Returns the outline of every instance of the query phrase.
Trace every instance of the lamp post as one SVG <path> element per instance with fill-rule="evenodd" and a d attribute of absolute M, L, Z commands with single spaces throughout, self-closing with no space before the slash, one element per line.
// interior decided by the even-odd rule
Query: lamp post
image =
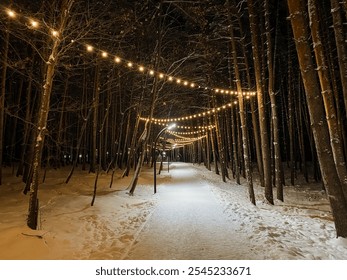
<path fill-rule="evenodd" d="M 154 194 L 155 194 L 157 190 L 156 189 L 156 149 L 157 143 L 159 139 L 159 138 L 166 130 L 170 130 L 176 126 L 176 124 L 172 124 L 162 129 L 158 134 L 155 139 L 153 151 L 153 160 L 154 164 L 153 168 L 154 174 Z"/>

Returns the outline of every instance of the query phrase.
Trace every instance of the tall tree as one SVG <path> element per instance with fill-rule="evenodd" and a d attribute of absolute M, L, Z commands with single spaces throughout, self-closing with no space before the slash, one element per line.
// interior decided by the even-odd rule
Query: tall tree
<path fill-rule="evenodd" d="M 259 26 L 256 8 L 254 0 L 248 0 L 247 3 L 249 12 L 250 30 L 251 30 L 252 42 L 253 55 L 256 85 L 257 91 L 258 108 L 259 116 L 260 128 L 262 151 L 262 157 L 264 173 L 265 197 L 270 204 L 274 204 L 273 197 L 273 192 L 271 180 L 270 152 L 269 139 L 268 126 L 267 115 L 265 107 L 262 76 L 261 67 L 261 59 L 260 46 L 259 33 L 258 26 Z"/>
<path fill-rule="evenodd" d="M 243 147 L 243 154 L 245 165 L 245 170 L 248 187 L 249 195 L 251 201 L 254 205 L 256 204 L 252 178 L 251 165 L 249 142 L 247 122 L 245 109 L 244 98 L 242 88 L 241 79 L 239 71 L 239 67 L 237 59 L 238 55 L 234 33 L 234 29 L 233 22 L 231 19 L 230 12 L 228 14 L 230 26 L 230 34 L 232 50 L 232 56 L 236 83 L 238 95 L 239 111 L 240 116 L 242 137 Z"/>
<path fill-rule="evenodd" d="M 63 35 L 69 18 L 69 13 L 75 0 L 63 0 L 60 9 L 61 12 L 59 26 L 57 30 L 51 30 L 50 45 L 51 50 L 49 54 L 45 59 L 47 64 L 43 85 L 40 107 L 36 129 L 36 136 L 33 161 L 32 163 L 33 167 L 33 172 L 32 181 L 30 185 L 30 193 L 28 215 L 27 224 L 31 229 L 36 229 L 37 225 L 38 205 L 39 173 L 40 175 L 41 159 L 45 138 L 47 131 L 47 120 L 49 111 L 53 80 L 57 63 L 59 59 L 59 49 L 61 45 L 61 39 Z"/>
<path fill-rule="evenodd" d="M 319 84 L 312 59 L 310 42 L 309 40 L 310 34 L 308 30 L 307 7 L 304 0 L 288 0 L 287 2 L 289 7 L 290 17 L 300 67 L 301 75 L 303 80 L 311 122 L 311 125 L 316 146 L 318 158 L 324 184 L 328 194 L 334 220 L 337 236 L 347 237 L 347 204 L 345 199 L 340 181 L 335 179 L 339 177 L 338 176 L 330 144 L 330 140 L 328 126 L 325 117 L 324 105 L 320 91 Z"/>
<path fill-rule="evenodd" d="M 277 199 L 283 201 L 283 187 L 281 177 L 282 169 L 281 156 L 280 145 L 279 128 L 276 96 L 274 87 L 275 83 L 275 77 L 274 64 L 275 66 L 274 57 L 274 51 L 272 35 L 272 27 L 270 21 L 270 16 L 271 12 L 269 0 L 265 0 L 264 4 L 265 12 L 265 25 L 267 48 L 267 59 L 268 81 L 268 86 L 267 90 L 270 97 L 271 107 L 271 122 L 273 134 L 273 138 L 274 160 L 275 170 L 274 174 L 275 180 L 275 184 L 277 191 Z M 275 32 L 275 36 L 278 34 Z"/>
<path fill-rule="evenodd" d="M 347 172 L 342 143 L 344 142 L 340 139 L 339 126 L 337 120 L 337 112 L 334 103 L 334 99 L 330 82 L 326 59 L 322 44 L 319 28 L 319 20 L 318 11 L 316 5 L 316 1 L 312 0 L 308 0 L 308 8 L 310 22 L 311 32 L 313 43 L 320 84 L 326 115 L 331 143 L 333 156 L 335 163 L 337 172 L 344 192 L 345 198 L 347 201 Z"/>
<path fill-rule="evenodd" d="M 0 102 L 0 186 L 2 183 L 2 173 L 3 159 L 4 137 L 4 127 L 5 121 L 4 123 L 5 111 L 5 100 L 6 88 L 7 64 L 9 45 L 9 32 L 6 28 L 5 33 L 4 44 L 4 48 L 2 53 L 3 59 L 1 75 L 1 81 Z"/>

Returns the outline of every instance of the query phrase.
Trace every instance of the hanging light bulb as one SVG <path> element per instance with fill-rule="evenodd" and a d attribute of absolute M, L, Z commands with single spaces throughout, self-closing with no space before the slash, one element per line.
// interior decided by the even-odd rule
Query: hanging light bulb
<path fill-rule="evenodd" d="M 120 63 L 121 61 L 121 59 L 120 58 L 116 56 L 114 59 L 114 60 L 116 63 Z"/>
<path fill-rule="evenodd" d="M 59 36 L 59 32 L 55 30 L 51 30 L 51 32 L 52 36 L 57 38 Z"/>
<path fill-rule="evenodd" d="M 88 52 L 92 52 L 94 50 L 93 46 L 89 45 L 87 45 L 86 48 Z"/>
<path fill-rule="evenodd" d="M 12 10 L 8 9 L 6 12 L 9 17 L 12 18 L 16 18 L 16 13 Z"/>
<path fill-rule="evenodd" d="M 108 56 L 108 53 L 104 51 L 102 53 L 102 57 L 105 58 L 109 57 Z"/>
<path fill-rule="evenodd" d="M 38 28 L 39 24 L 38 21 L 36 21 L 32 19 L 30 21 L 30 27 L 34 28 Z"/>

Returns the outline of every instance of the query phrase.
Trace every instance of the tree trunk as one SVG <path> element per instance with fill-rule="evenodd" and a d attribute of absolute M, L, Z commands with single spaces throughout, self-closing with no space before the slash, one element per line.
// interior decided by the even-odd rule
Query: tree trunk
<path fill-rule="evenodd" d="M 60 44 L 59 38 L 52 35 L 52 41 L 51 52 L 47 61 L 47 65 L 41 100 L 39 113 L 38 117 L 37 128 L 34 151 L 32 166 L 33 170 L 33 175 L 31 180 L 30 189 L 29 207 L 28 212 L 27 225 L 32 229 L 37 229 L 38 202 L 38 198 L 39 176 L 41 164 L 41 157 L 44 145 L 44 141 L 47 130 L 47 120 L 50 107 L 50 100 L 52 89 L 52 85 L 56 67 L 59 57 L 57 56 Z M 61 18 L 60 27 L 58 31 L 59 36 L 63 33 L 67 22 L 69 10 L 73 4 L 73 0 L 64 0 L 61 7 Z"/>
<path fill-rule="evenodd" d="M 324 117 L 325 115 L 322 97 L 321 96 L 317 76 L 313 64 L 311 53 L 310 43 L 308 39 L 310 35 L 307 29 L 308 24 L 306 16 L 306 8 L 303 0 L 287 0 L 290 13 L 290 17 L 296 46 L 301 73 L 303 79 L 307 100 L 313 134 L 317 150 L 318 159 L 322 175 L 323 181 L 327 191 L 334 219 L 337 236 L 343 237 L 347 237 L 347 205 L 340 182 L 336 179 L 338 176 L 330 145 L 329 133 L 327 123 Z"/>
<path fill-rule="evenodd" d="M 343 143 L 339 133 L 339 128 L 337 120 L 337 114 L 334 103 L 334 99 L 330 82 L 329 74 L 327 70 L 327 65 L 326 58 L 324 53 L 320 34 L 319 33 L 319 17 L 317 13 L 316 0 L 308 0 L 309 10 L 308 8 L 309 13 L 311 32 L 319 78 L 322 94 L 326 115 L 330 137 L 330 141 L 331 145 L 336 168 L 340 182 L 341 182 L 345 198 L 347 202 L 347 172 L 342 143 Z"/>
<path fill-rule="evenodd" d="M 254 4 L 254 0 L 248 0 L 247 3 L 249 11 L 249 16 L 252 39 L 253 57 L 254 61 L 255 75 L 257 91 L 258 108 L 259 114 L 260 129 L 262 152 L 262 157 L 264 172 L 265 198 L 270 204 L 274 204 L 273 197 L 273 192 L 271 180 L 271 175 L 269 138 L 268 131 L 267 123 L 267 118 L 264 101 L 263 85 L 262 80 L 261 66 L 259 45 L 260 43 L 259 41 L 257 16 L 256 17 L 257 12 Z"/>
<path fill-rule="evenodd" d="M 347 58 L 346 43 L 347 37 L 344 31 L 341 15 L 341 8 L 339 0 L 331 0 L 331 9 L 333 20 L 333 25 L 338 56 L 338 60 L 340 76 L 341 80 L 343 97 L 346 117 L 347 117 Z M 346 8 L 346 2 L 345 5 Z"/>
<path fill-rule="evenodd" d="M 99 109 L 100 87 L 100 66 L 98 61 L 97 64 L 95 71 L 94 89 L 93 108 L 93 117 L 92 136 L 91 140 L 92 142 L 90 154 L 91 155 L 90 164 L 90 172 L 94 173 L 96 170 L 97 160 L 99 156 L 100 158 L 100 152 L 98 148 L 99 135 L 98 131 L 99 117 Z"/>
<path fill-rule="evenodd" d="M 273 59 L 274 55 L 272 40 L 271 32 L 270 19 L 270 13 L 269 0 L 265 0 L 265 27 L 266 31 L 267 53 L 268 79 L 268 92 L 270 97 L 271 107 L 271 112 L 272 122 L 271 122 L 273 133 L 274 164 L 275 170 L 274 174 L 275 178 L 275 186 L 277 190 L 277 199 L 283 202 L 283 187 L 281 178 L 282 168 L 281 158 L 280 143 L 279 128 L 278 121 L 277 104 L 274 89 L 275 80 L 274 63 Z"/>
<path fill-rule="evenodd" d="M 3 159 L 4 139 L 4 135 L 5 123 L 4 119 L 5 115 L 5 100 L 6 88 L 7 64 L 9 44 L 9 31 L 5 30 L 4 48 L 3 55 L 3 62 L 2 67 L 1 82 L 0 103 L 0 185 L 2 185 L 2 173 Z"/>
<path fill-rule="evenodd" d="M 247 183 L 248 185 L 249 197 L 251 201 L 254 205 L 256 204 L 254 191 L 252 177 L 250 156 L 249 147 L 248 142 L 249 144 L 248 133 L 247 122 L 245 109 L 244 102 L 244 97 L 242 91 L 242 87 L 240 78 L 239 67 L 237 59 L 237 54 L 236 43 L 234 33 L 234 27 L 232 21 L 230 17 L 230 13 L 228 13 L 229 22 L 230 26 L 230 34 L 232 50 L 232 56 L 236 83 L 238 95 L 239 111 L 240 118 L 241 124 L 242 140 L 243 144 L 243 156 L 245 164 L 245 170 Z"/>

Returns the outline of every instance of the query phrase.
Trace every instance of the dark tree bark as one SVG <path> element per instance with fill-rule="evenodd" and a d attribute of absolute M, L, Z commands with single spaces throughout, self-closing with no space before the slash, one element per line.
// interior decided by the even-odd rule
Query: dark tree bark
<path fill-rule="evenodd" d="M 337 180 L 338 176 L 330 144 L 329 133 L 327 123 L 324 117 L 325 115 L 323 101 L 320 92 L 319 84 L 312 60 L 309 38 L 309 33 L 307 29 L 308 23 L 306 15 L 306 7 L 303 0 L 288 0 L 288 5 L 290 13 L 290 18 L 292 27 L 302 76 L 305 89 L 313 134 L 317 150 L 317 153 L 323 180 L 325 186 L 328 194 L 334 220 L 337 236 L 347 237 L 347 205 L 342 188 L 341 183 Z"/>
<path fill-rule="evenodd" d="M 249 11 L 249 16 L 252 39 L 253 59 L 254 60 L 255 76 L 257 91 L 258 107 L 259 115 L 260 129 L 262 152 L 262 157 L 264 172 L 265 198 L 270 204 L 274 204 L 273 197 L 273 192 L 271 180 L 271 175 L 269 137 L 268 129 L 267 124 L 267 116 L 265 108 L 262 77 L 261 67 L 260 52 L 260 48 L 259 46 L 260 42 L 258 32 L 258 23 L 256 14 L 257 14 L 256 8 L 253 0 L 248 0 L 247 3 Z"/>
<path fill-rule="evenodd" d="M 30 185 L 30 193 L 28 214 L 27 225 L 32 229 L 36 229 L 37 225 L 38 205 L 39 176 L 41 164 L 41 157 L 43 149 L 45 137 L 47 130 L 47 120 L 50 107 L 50 99 L 52 90 L 53 78 L 55 73 L 55 69 L 59 58 L 58 53 L 61 42 L 59 38 L 64 31 L 68 18 L 70 9 L 74 1 L 72 0 L 63 0 L 61 7 L 61 16 L 59 29 L 57 31 L 60 36 L 51 35 L 51 51 L 46 61 L 47 65 L 44 82 L 39 114 L 38 118 L 33 160 L 32 164 L 33 168 L 33 172 L 32 181 Z"/>

